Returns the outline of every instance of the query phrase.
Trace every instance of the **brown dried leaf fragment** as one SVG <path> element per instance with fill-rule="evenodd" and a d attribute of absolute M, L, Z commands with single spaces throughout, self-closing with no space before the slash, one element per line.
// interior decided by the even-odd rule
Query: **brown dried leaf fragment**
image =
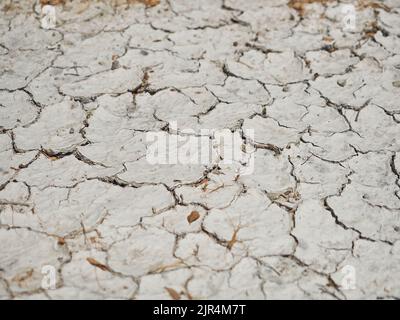
<path fill-rule="evenodd" d="M 237 241 L 237 235 L 240 228 L 239 227 L 235 229 L 231 239 L 228 243 L 227 246 L 228 250 L 231 250 L 233 246 Z"/>
<path fill-rule="evenodd" d="M 323 37 L 323 41 L 328 42 L 332 42 L 335 40 L 330 36 L 327 35 Z"/>
<path fill-rule="evenodd" d="M 364 0 L 358 0 L 358 8 L 362 9 L 369 8 L 376 9 L 380 9 L 384 10 L 388 12 L 390 11 L 390 8 L 386 5 L 382 3 L 376 1 Z"/>
<path fill-rule="evenodd" d="M 105 265 L 99 262 L 96 259 L 89 257 L 88 256 L 87 260 L 90 264 L 102 270 L 103 271 L 110 271 L 109 267 L 108 267 Z"/>
<path fill-rule="evenodd" d="M 31 278 L 34 272 L 35 271 L 31 268 L 26 271 L 13 277 L 12 280 L 18 283 L 22 283 L 28 279 Z"/>
<path fill-rule="evenodd" d="M 203 185 L 201 189 L 202 189 L 203 192 L 206 192 L 208 185 L 209 180 L 207 179 L 206 179 L 200 184 Z"/>
<path fill-rule="evenodd" d="M 187 216 L 187 220 L 189 224 L 193 223 L 194 222 L 200 218 L 200 216 L 199 212 L 194 210 L 195 211 L 193 211 Z"/>
<path fill-rule="evenodd" d="M 281 192 L 277 192 L 275 193 L 271 192 L 267 193 L 268 198 L 273 202 L 278 202 L 282 201 L 291 203 L 295 203 L 295 202 L 300 200 L 301 199 L 301 195 L 298 191 L 291 188 L 289 188 L 286 190 Z"/>
<path fill-rule="evenodd" d="M 151 270 L 151 273 L 161 273 L 167 270 L 173 270 L 184 265 L 183 263 L 178 261 L 179 262 L 171 263 L 173 264 L 162 265 L 156 268 Z"/>
<path fill-rule="evenodd" d="M 186 288 L 185 294 L 188 299 L 189 300 L 193 300 L 193 297 L 187 289 Z"/>
<path fill-rule="evenodd" d="M 281 155 L 282 149 L 274 145 L 267 143 L 254 143 L 254 147 L 258 149 L 264 149 L 269 150 L 275 153 L 275 156 Z"/>
<path fill-rule="evenodd" d="M 364 39 L 369 38 L 373 38 L 378 31 L 379 31 L 379 27 L 376 21 L 372 21 L 365 26 L 367 27 L 363 30 L 364 34 L 363 37 Z"/>
<path fill-rule="evenodd" d="M 157 5 L 160 4 L 160 0 L 142 0 L 143 3 L 147 6 L 152 7 Z"/>
<path fill-rule="evenodd" d="M 175 300 L 180 300 L 181 298 L 180 294 L 175 290 L 171 288 L 167 287 L 165 287 L 165 289 L 174 301 Z"/>
<path fill-rule="evenodd" d="M 127 0 L 127 2 L 128 4 L 141 3 L 145 4 L 147 7 L 152 7 L 158 5 L 160 2 L 160 0 Z"/>
<path fill-rule="evenodd" d="M 65 4 L 65 0 L 40 0 L 40 4 L 44 6 L 45 5 L 54 5 Z"/>
<path fill-rule="evenodd" d="M 144 74 L 143 75 L 141 84 L 136 88 L 134 89 L 133 90 L 134 93 L 140 93 L 145 92 L 149 84 L 148 79 L 149 81 L 149 75 L 148 70 L 144 70 Z"/>
<path fill-rule="evenodd" d="M 300 16 L 303 16 L 305 12 L 305 5 L 314 3 L 318 3 L 325 4 L 333 0 L 290 0 L 288 4 L 288 6 L 294 9 L 298 12 Z"/>
<path fill-rule="evenodd" d="M 1 10 L 4 12 L 14 11 L 18 9 L 22 9 L 21 8 L 20 6 L 15 4 L 12 2 L 5 4 Z"/>

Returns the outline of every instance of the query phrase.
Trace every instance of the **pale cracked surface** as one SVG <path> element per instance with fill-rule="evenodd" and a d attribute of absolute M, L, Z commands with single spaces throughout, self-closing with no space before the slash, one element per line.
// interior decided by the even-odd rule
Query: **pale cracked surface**
<path fill-rule="evenodd" d="M 400 0 L 355 0 L 356 24 L 352 30 L 344 30 L 342 6 L 350 1 L 254 0 L 163 0 L 153 8 L 137 3 L 126 6 L 120 1 L 69 1 L 57 8 L 57 28 L 48 31 L 40 28 L 40 5 L 27 0 L 7 0 L 1 2 L 0 21 L 0 299 L 305 299 L 400 299 Z M 228 129 L 243 134 L 243 144 L 256 155 L 253 174 L 238 175 L 235 167 L 219 163 L 183 165 L 153 165 L 146 160 L 146 133 L 166 131 L 172 138 L 184 134 L 186 129 L 193 129 L 197 138 L 200 129 Z M 42 287 L 43 266 L 54 267 L 56 279 L 55 288 Z M 348 271 L 353 271 L 352 286 L 347 287 Z M 254 129 L 254 139 L 246 135 L 247 129 Z"/>

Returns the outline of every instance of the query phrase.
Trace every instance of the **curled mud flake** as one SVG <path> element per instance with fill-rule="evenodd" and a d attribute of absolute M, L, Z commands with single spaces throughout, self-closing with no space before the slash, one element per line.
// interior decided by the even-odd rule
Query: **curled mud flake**
<path fill-rule="evenodd" d="M 120 66 L 120 65 L 118 60 L 119 56 L 114 54 L 112 56 L 112 61 L 111 70 L 114 70 L 119 68 Z"/>
<path fill-rule="evenodd" d="M 393 81 L 392 84 L 394 87 L 399 88 L 400 88 L 400 80 L 396 81 Z"/>

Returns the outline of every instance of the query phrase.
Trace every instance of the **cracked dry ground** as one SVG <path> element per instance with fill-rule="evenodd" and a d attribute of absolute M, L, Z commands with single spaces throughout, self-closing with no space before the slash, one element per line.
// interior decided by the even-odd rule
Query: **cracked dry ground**
<path fill-rule="evenodd" d="M 58 26 L 53 30 L 40 29 L 40 5 L 27 1 L 7 1 L 0 14 L 0 297 L 6 299 L 66 299 L 70 298 L 181 299 L 315 299 L 400 298 L 400 0 L 354 2 L 357 14 L 355 30 L 343 31 L 343 4 L 336 1 L 242 0 L 170 0 L 149 8 L 142 4 L 111 6 L 108 1 L 73 1 L 57 7 Z M 256 148 L 254 174 L 238 176 L 235 167 L 216 162 L 208 165 L 150 165 L 146 160 L 146 132 L 165 131 L 176 134 L 170 124 L 176 120 L 179 135 L 183 129 L 228 128 L 239 132 L 254 129 L 254 141 L 243 136 L 244 146 Z M 42 266 L 54 266 L 57 278 L 56 288 L 42 289 Z M 346 267 L 355 268 L 355 289 L 343 287 Z"/>

